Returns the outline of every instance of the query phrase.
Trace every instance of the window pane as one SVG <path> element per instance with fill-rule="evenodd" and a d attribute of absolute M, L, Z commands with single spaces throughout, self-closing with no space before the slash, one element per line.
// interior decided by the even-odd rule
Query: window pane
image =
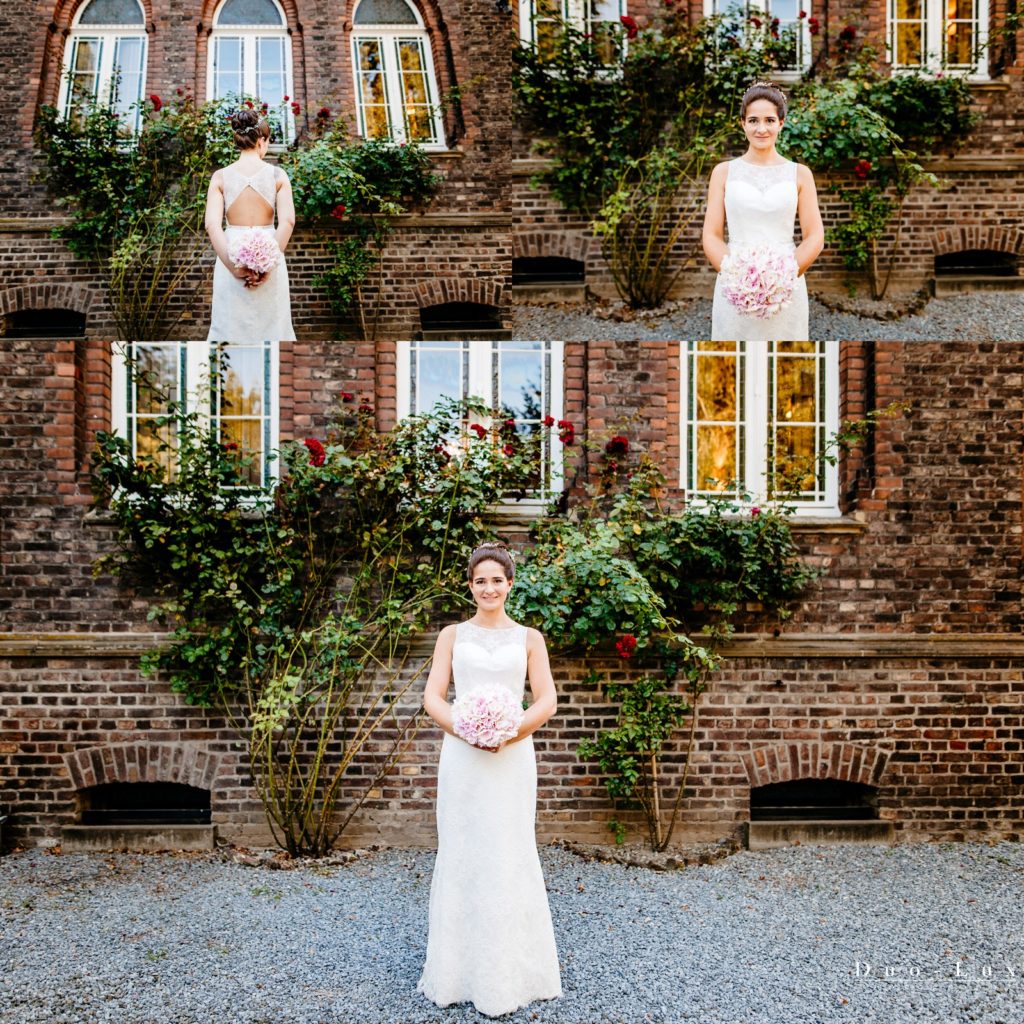
<path fill-rule="evenodd" d="M 137 342 L 134 349 L 134 365 L 130 368 L 135 379 L 135 398 L 133 406 L 137 413 L 162 415 L 166 413 L 171 403 L 179 401 L 179 370 L 177 346 L 157 345 L 146 345 Z"/>
<path fill-rule="evenodd" d="M 719 492 L 731 490 L 730 484 L 735 485 L 739 476 L 737 469 L 737 432 L 735 426 L 699 425 L 696 431 L 697 462 L 694 484 L 696 490 L 703 492 Z"/>
<path fill-rule="evenodd" d="M 272 0 L 228 0 L 221 9 L 216 20 L 217 25 L 262 25 L 283 26 L 284 23 L 280 12 Z"/>
<path fill-rule="evenodd" d="M 412 353 L 411 382 L 412 390 L 411 410 L 416 414 L 428 412 L 441 397 L 460 399 L 464 396 L 464 360 L 468 358 L 462 342 L 412 342 L 411 347 Z"/>
<path fill-rule="evenodd" d="M 260 100 L 272 107 L 280 105 L 287 92 L 285 77 L 285 40 L 280 37 L 259 37 L 256 41 L 256 94 Z"/>
<path fill-rule="evenodd" d="M 434 133 L 430 107 L 430 97 L 421 40 L 399 40 L 399 54 L 403 89 L 404 113 L 409 138 L 418 141 L 436 141 Z"/>
<path fill-rule="evenodd" d="M 225 353 L 219 411 L 222 416 L 261 416 L 263 412 L 263 367 L 264 353 L 261 347 L 231 346 Z"/>
<path fill-rule="evenodd" d="M 214 84 L 214 98 L 219 99 L 233 95 L 240 97 L 243 93 L 243 56 L 242 39 L 237 37 L 215 37 Z"/>
<path fill-rule="evenodd" d="M 180 352 L 177 344 L 153 344 L 135 343 L 129 352 L 128 399 L 128 431 L 136 459 L 162 466 L 169 480 L 173 478 L 176 466 L 175 459 L 177 420 L 159 421 L 172 413 L 172 403 L 179 401 L 181 394 L 181 375 Z"/>
<path fill-rule="evenodd" d="M 696 405 L 697 420 L 726 420 L 734 422 L 736 418 L 736 357 L 732 356 L 699 357 L 698 362 Z"/>
<path fill-rule="evenodd" d="M 542 342 L 526 343 L 502 343 L 499 347 L 498 402 L 503 412 L 519 420 L 539 420 L 543 417 L 542 362 Z"/>
<path fill-rule="evenodd" d="M 813 426 L 786 427 L 780 426 L 775 435 L 776 492 L 787 492 L 792 489 L 803 495 L 815 491 L 815 430 Z"/>
<path fill-rule="evenodd" d="M 358 41 L 360 84 L 367 137 L 388 137 L 390 134 L 387 109 L 387 94 L 384 72 L 382 44 L 380 39 L 366 39 Z"/>
<path fill-rule="evenodd" d="M 144 71 L 144 59 L 145 41 L 143 37 L 121 37 L 116 40 L 114 62 L 114 81 L 113 86 L 116 90 L 113 106 L 114 111 L 122 116 L 128 113 L 130 107 L 141 99 Z"/>
<path fill-rule="evenodd" d="M 137 0 L 92 0 L 83 11 L 78 23 L 90 25 L 144 25 L 143 12 Z"/>
<path fill-rule="evenodd" d="M 414 12 L 405 0 L 362 0 L 357 9 L 353 20 L 354 24 L 367 25 L 392 25 L 419 24 Z"/>
<path fill-rule="evenodd" d="M 99 87 L 99 65 L 102 49 L 102 42 L 98 39 L 80 38 L 75 41 L 72 65 L 70 106 L 84 102 L 88 103 L 96 100 Z"/>
<path fill-rule="evenodd" d="M 815 377 L 816 363 L 814 359 L 786 357 L 778 360 L 776 398 L 776 416 L 779 423 L 792 422 L 802 422 L 813 423 L 815 419 Z"/>
<path fill-rule="evenodd" d="M 262 482 L 263 444 L 263 421 L 259 419 L 243 418 L 222 419 L 219 437 L 223 445 L 236 447 L 232 448 L 241 456 L 248 458 L 248 465 L 238 467 L 239 473 L 245 483 L 258 487 Z"/>
<path fill-rule="evenodd" d="M 743 347 L 735 342 L 691 342 L 689 346 L 688 373 L 689 410 L 687 472 L 688 488 L 691 493 L 705 493 L 732 492 L 743 487 L 742 465 L 744 456 L 743 395 Z"/>
<path fill-rule="evenodd" d="M 769 491 L 777 497 L 788 493 L 801 500 L 824 500 L 824 468 L 821 457 L 824 443 L 825 342 L 769 342 L 769 393 L 773 396 L 770 411 L 769 436 L 770 440 Z"/>

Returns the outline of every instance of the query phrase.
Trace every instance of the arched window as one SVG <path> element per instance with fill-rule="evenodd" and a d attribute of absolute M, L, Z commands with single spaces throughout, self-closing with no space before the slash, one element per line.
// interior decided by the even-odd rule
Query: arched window
<path fill-rule="evenodd" d="M 141 115 L 139 107 L 130 108 L 141 100 L 145 84 L 147 41 L 143 10 L 138 0 L 89 0 L 77 12 L 65 47 L 61 89 L 58 105 L 67 117 L 75 108 L 97 104 L 111 107 L 135 129 Z"/>
<path fill-rule="evenodd" d="M 233 99 L 250 98 L 267 104 L 275 130 L 273 138 L 277 142 L 294 137 L 294 119 L 284 98 L 293 96 L 291 43 L 284 14 L 275 0 L 224 0 L 215 14 L 208 52 L 207 96 L 212 99 Z"/>
<path fill-rule="evenodd" d="M 427 35 L 419 14 L 407 0 L 361 0 L 354 14 L 353 47 L 359 126 L 360 133 L 367 138 L 388 138 L 396 142 L 414 141 L 429 147 L 443 147 L 443 132 L 438 104 L 438 93 Z"/>

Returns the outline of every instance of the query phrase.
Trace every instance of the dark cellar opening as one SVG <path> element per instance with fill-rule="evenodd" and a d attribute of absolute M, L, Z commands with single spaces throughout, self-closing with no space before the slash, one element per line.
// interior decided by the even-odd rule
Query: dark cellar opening
<path fill-rule="evenodd" d="M 752 788 L 750 795 L 750 821 L 829 820 L 877 820 L 877 788 L 865 784 L 833 779 L 800 779 L 787 782 L 766 785 Z"/>
<path fill-rule="evenodd" d="M 180 783 L 158 782 L 117 782 L 98 785 L 81 790 L 81 824 L 88 825 L 185 824 L 210 824 L 210 791 Z"/>

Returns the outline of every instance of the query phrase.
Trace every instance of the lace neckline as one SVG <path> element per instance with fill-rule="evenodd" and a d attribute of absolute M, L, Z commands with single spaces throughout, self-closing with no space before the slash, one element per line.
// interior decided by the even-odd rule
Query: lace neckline
<path fill-rule="evenodd" d="M 467 619 L 464 624 L 488 632 L 506 632 L 513 629 L 518 628 L 519 624 L 513 623 L 513 625 L 506 627 L 488 627 L 482 626 Z"/>

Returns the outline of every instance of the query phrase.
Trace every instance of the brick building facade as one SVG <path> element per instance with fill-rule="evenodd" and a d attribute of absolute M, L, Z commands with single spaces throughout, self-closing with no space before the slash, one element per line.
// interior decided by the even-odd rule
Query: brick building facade
<path fill-rule="evenodd" d="M 826 342 L 815 345 L 833 422 L 905 398 L 909 411 L 882 421 L 870 444 L 842 460 L 820 507 L 794 521 L 806 555 L 828 569 L 783 628 L 750 608 L 700 706 L 695 751 L 678 839 L 719 838 L 743 829 L 763 787 L 804 779 L 859 783 L 876 815 L 902 841 L 1018 834 L 1024 802 L 1024 735 L 1021 725 L 1022 418 L 1024 414 L 1024 344 Z M 210 793 L 211 819 L 223 837 L 250 843 L 270 841 L 264 813 L 248 776 L 240 737 L 219 714 L 191 707 L 165 683 L 141 677 L 137 655 L 161 637 L 146 619 L 147 601 L 115 580 L 91 577 L 91 565 L 112 543 L 113 527 L 89 507 L 88 466 L 93 436 L 116 419 L 116 374 L 108 341 L 6 340 L 0 366 L 0 800 L 11 841 L 54 844 L 79 818 L 87 788 L 106 782 L 181 782 Z M 697 360 L 735 357 L 677 342 L 552 342 L 554 406 L 595 441 L 619 430 L 624 416 L 633 445 L 656 455 L 682 499 L 694 426 L 686 407 Z M 606 841 L 611 808 L 594 765 L 576 758 L 576 743 L 615 717 L 597 681 L 628 679 L 633 668 L 611 651 L 588 660 L 553 660 L 560 702 L 557 714 L 537 735 L 539 837 Z M 408 346 L 400 342 L 286 343 L 277 356 L 277 431 L 281 440 L 321 433 L 342 388 L 372 403 L 383 430 L 408 406 Z M 406 758 L 355 819 L 343 842 L 433 845 L 433 802 L 440 731 L 427 722 Z M 575 460 L 565 463 L 565 485 L 577 488 L 595 469 Z M 525 540 L 523 514 L 496 525 L 511 540 Z M 678 778 L 682 733 L 665 759 L 667 773 Z M 430 637 L 412 655 L 417 668 L 432 652 Z M 754 367 L 759 342 L 740 353 Z"/>
<path fill-rule="evenodd" d="M 516 261 L 554 258 L 573 261 L 585 286 L 598 295 L 614 295 L 613 281 L 585 218 L 561 208 L 546 189 L 530 185 L 541 166 L 515 117 L 511 85 L 512 49 L 531 24 L 532 0 L 522 0 L 505 14 L 492 0 L 417 0 L 408 7 L 431 66 L 441 134 L 430 158 L 445 184 L 426 209 L 401 216 L 383 259 L 378 337 L 402 339 L 418 335 L 438 307 L 464 303 L 462 314 L 480 317 L 477 326 L 508 333 L 512 323 Z M 61 309 L 84 322 L 85 337 L 108 338 L 115 332 L 100 272 L 49 236 L 63 215 L 34 174 L 40 167 L 31 134 L 40 105 L 62 103 L 62 71 L 68 66 L 87 6 L 83 0 L 10 0 L 0 14 L 6 44 L 0 59 L 0 99 L 10 114 L 0 182 L 0 331 L 11 330 L 21 314 Z M 928 165 L 949 184 L 941 190 L 916 190 L 908 202 L 899 240 L 901 256 L 891 288 L 902 293 L 931 283 L 938 259 L 969 253 L 1000 268 L 1000 286 L 1017 286 L 1021 275 L 1024 164 L 1020 32 L 1004 32 L 1008 10 L 1004 0 L 977 7 L 972 31 L 986 30 L 989 44 L 971 89 L 982 120 L 967 146 L 953 158 L 938 157 Z M 324 104 L 358 127 L 361 114 L 353 40 L 359 36 L 357 0 L 331 6 L 299 0 L 263 0 L 280 14 L 279 40 L 288 56 L 286 86 L 302 110 L 298 127 Z M 102 0 L 115 6 L 137 3 L 146 58 L 140 93 L 170 96 L 181 87 L 202 100 L 211 95 L 222 3 L 202 0 L 191 7 L 159 0 Z M 300 224 L 289 249 L 293 317 L 298 338 L 335 337 L 339 326 L 313 279 L 326 262 L 322 241 L 313 226 Z M 884 2 L 814 1 L 804 5 L 822 29 L 806 41 L 807 60 L 814 60 L 849 23 L 883 52 L 888 29 Z M 714 279 L 701 254 L 696 221 L 674 250 L 679 263 L 693 262 L 676 282 L 674 295 L 710 296 Z M 179 338 L 205 337 L 213 252 L 188 280 L 201 285 L 199 303 L 177 328 Z M 841 292 L 846 272 L 835 246 L 827 248 L 807 278 L 812 292 Z M 664 5 L 650 0 L 596 5 L 614 24 L 625 13 L 642 25 L 655 24 Z M 826 226 L 842 222 L 846 207 L 827 191 L 830 183 L 847 181 L 843 173 L 816 169 Z M 567 15 L 584 20 L 582 0 L 564 0 Z M 927 0 L 927 41 L 935 34 L 933 0 Z M 705 8 L 692 3 L 689 15 L 697 19 Z M 397 1 L 381 10 L 405 9 Z"/>

